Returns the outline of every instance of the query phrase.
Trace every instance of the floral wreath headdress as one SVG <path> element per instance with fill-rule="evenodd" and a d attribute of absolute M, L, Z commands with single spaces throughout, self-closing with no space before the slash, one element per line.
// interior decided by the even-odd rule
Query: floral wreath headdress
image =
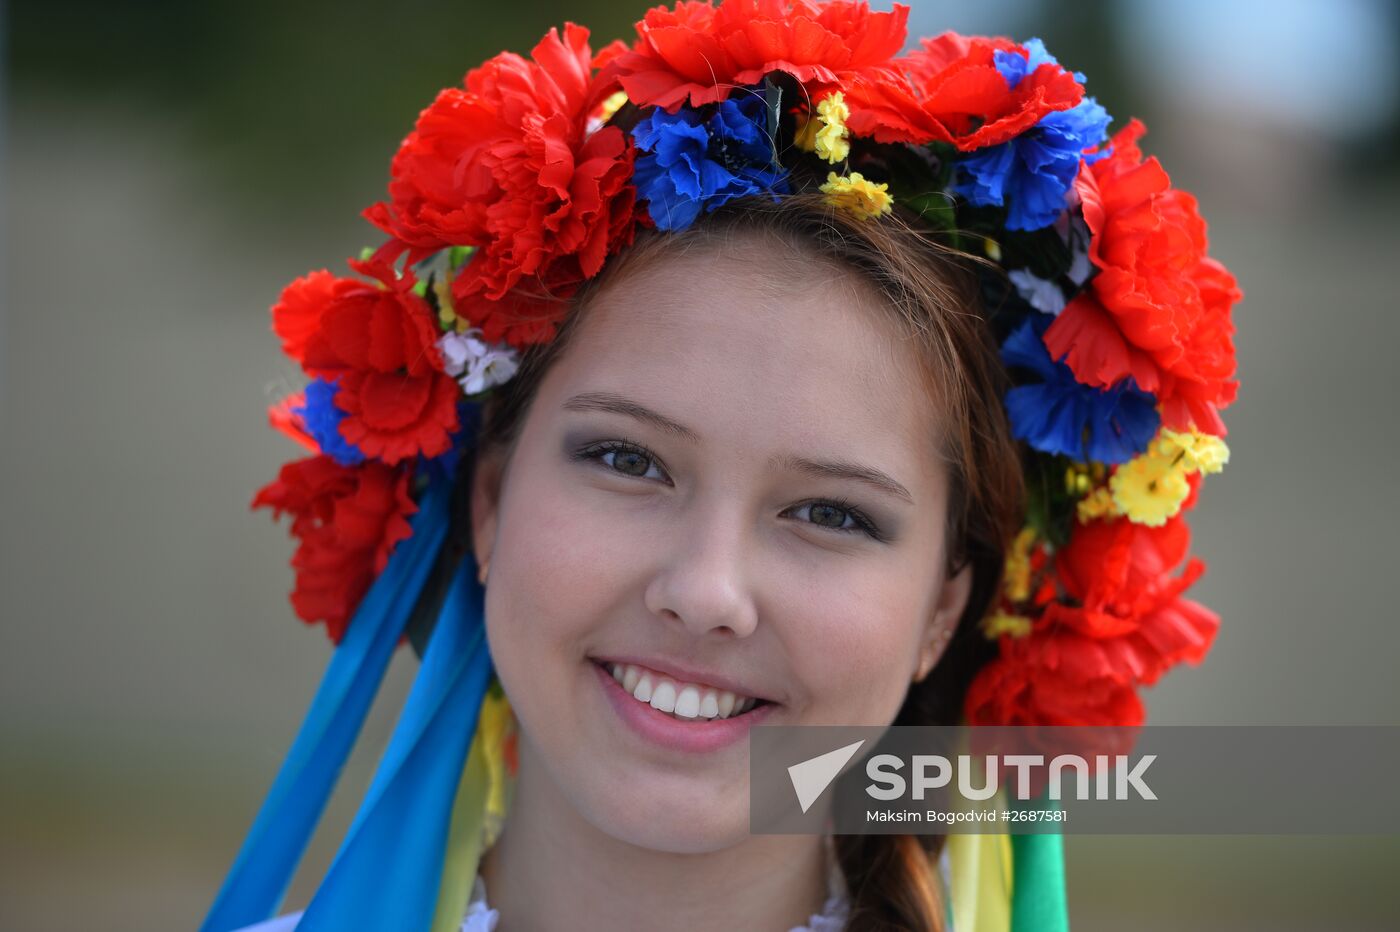
<path fill-rule="evenodd" d="M 516 373 L 523 350 L 552 340 L 575 292 L 645 227 L 677 232 L 735 198 L 784 196 L 819 165 L 831 205 L 875 224 L 899 202 L 955 247 L 980 252 L 999 268 L 984 284 L 1012 386 L 1003 398 L 1014 436 L 1023 442 L 1029 506 L 994 608 L 980 623 L 999 651 L 968 689 L 964 717 L 974 725 L 1139 725 L 1145 717 L 1138 693 L 1180 662 L 1199 662 L 1210 647 L 1219 618 L 1182 594 L 1205 570 L 1188 552 L 1186 517 L 1203 479 L 1229 460 L 1220 413 L 1236 396 L 1231 307 L 1242 295 L 1227 269 L 1211 257 L 1197 205 L 1138 144 L 1146 129 L 1135 119 L 1109 136 L 1110 116 L 1039 42 L 941 34 L 905 54 L 907 7 L 881 13 L 853 0 L 688 0 L 646 12 L 630 45 L 617 41 L 594 54 L 583 26 L 550 31 L 527 58 L 505 51 L 428 104 L 392 161 L 388 198 L 363 213 L 388 239 L 349 262 L 349 277 L 318 270 L 289 284 L 272 309 L 274 331 L 310 380 L 303 392 L 272 407 L 272 423 L 311 450 L 258 493 L 253 505 L 293 516 L 296 614 L 326 627 L 338 650 L 302 733 L 205 927 L 234 928 L 274 909 L 414 606 L 441 609 L 416 686 L 359 818 L 303 922 L 334 924 L 369 909 L 394 910 L 393 928 L 449 927 L 462 882 L 451 872 L 453 845 L 430 835 L 450 823 L 480 853 L 484 796 L 499 796 L 501 760 L 481 736 L 506 734 L 480 624 L 480 587 L 462 552 L 448 541 L 448 487 L 480 423 L 480 404 Z M 429 854 L 398 869 L 430 880 L 409 923 L 403 898 L 377 893 L 373 908 L 352 891 L 390 835 L 400 857 L 412 841 Z M 424 594 L 430 564 L 461 565 L 446 592 Z"/>

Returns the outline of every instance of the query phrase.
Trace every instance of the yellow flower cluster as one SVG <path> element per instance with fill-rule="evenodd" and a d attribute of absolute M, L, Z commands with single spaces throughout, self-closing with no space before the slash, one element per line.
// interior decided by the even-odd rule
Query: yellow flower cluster
<path fill-rule="evenodd" d="M 1108 481 L 1107 487 L 1092 488 L 1078 504 L 1078 517 L 1081 522 L 1109 516 L 1125 515 L 1133 522 L 1149 526 L 1160 526 L 1178 513 L 1191 488 L 1186 478 L 1193 473 L 1209 474 L 1220 472 L 1229 459 L 1229 449 L 1221 438 L 1195 430 L 1180 432 L 1162 428 L 1144 453 L 1118 467 Z"/>
<path fill-rule="evenodd" d="M 1092 490 L 1077 503 L 1077 511 L 1078 519 L 1082 523 L 1099 518 L 1115 516 L 1121 513 L 1114 501 L 1111 491 L 1106 487 L 1100 487 Z"/>
<path fill-rule="evenodd" d="M 1031 632 L 1032 624 L 1031 619 L 1022 616 L 998 611 L 983 619 L 983 633 L 990 639 L 1009 634 L 1014 637 L 1023 637 Z"/>
<path fill-rule="evenodd" d="M 601 123 L 606 123 L 623 106 L 627 103 L 628 98 L 625 91 L 620 90 L 607 97 L 601 104 L 597 116 Z"/>
<path fill-rule="evenodd" d="M 850 111 L 841 92 L 837 92 L 826 97 L 818 103 L 817 108 L 823 126 L 815 135 L 814 145 L 816 153 L 832 164 L 840 162 L 847 158 L 850 150 L 849 135 L 845 122 L 850 116 Z"/>
<path fill-rule="evenodd" d="M 831 205 L 848 211 L 858 218 L 864 220 L 874 219 L 891 211 L 893 200 L 887 191 L 888 185 L 884 183 L 877 184 L 866 179 L 858 172 L 853 172 L 846 176 L 838 176 L 834 171 L 829 173 L 827 182 L 819 188 L 827 197 L 827 202 Z"/>
<path fill-rule="evenodd" d="M 850 152 L 849 133 L 845 122 L 851 115 L 842 93 L 838 91 L 817 102 L 815 114 L 808 117 L 798 129 L 794 141 L 797 146 L 805 151 L 814 152 L 833 165 L 846 159 Z"/>
<path fill-rule="evenodd" d="M 433 289 L 438 305 L 440 322 L 444 329 L 451 328 L 463 333 L 468 326 L 467 320 L 457 315 L 453 304 L 451 293 L 450 280 L 444 277 L 433 280 Z"/>
<path fill-rule="evenodd" d="M 1030 557 L 1036 538 L 1035 530 L 1026 526 L 1019 532 L 1006 556 L 1003 580 L 1003 589 L 1008 599 L 1013 602 L 1022 602 L 1030 598 L 1032 571 Z"/>

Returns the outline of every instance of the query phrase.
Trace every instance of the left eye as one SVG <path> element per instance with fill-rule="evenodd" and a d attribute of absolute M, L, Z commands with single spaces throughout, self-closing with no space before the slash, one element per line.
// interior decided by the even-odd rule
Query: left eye
<path fill-rule="evenodd" d="M 870 525 L 861 519 L 858 512 L 834 502 L 818 501 L 806 503 L 791 510 L 791 513 L 799 515 L 803 512 L 807 512 L 809 522 L 824 528 L 844 532 L 871 533 Z"/>

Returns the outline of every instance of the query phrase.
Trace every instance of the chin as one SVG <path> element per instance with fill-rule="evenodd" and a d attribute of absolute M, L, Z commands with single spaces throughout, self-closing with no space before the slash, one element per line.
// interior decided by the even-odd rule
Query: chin
<path fill-rule="evenodd" d="M 589 811 L 589 820 L 602 832 L 622 842 L 646 849 L 679 854 L 697 854 L 723 850 L 741 842 L 749 833 L 747 788 L 745 780 L 740 806 L 735 806 L 733 794 L 727 794 L 731 803 L 721 811 L 699 799 L 692 798 L 679 806 L 674 796 L 665 792 L 616 794 Z"/>

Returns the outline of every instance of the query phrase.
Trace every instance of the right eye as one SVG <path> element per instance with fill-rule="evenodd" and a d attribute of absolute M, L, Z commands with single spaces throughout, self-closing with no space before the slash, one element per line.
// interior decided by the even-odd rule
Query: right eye
<path fill-rule="evenodd" d="M 649 450 L 637 444 L 627 441 L 610 441 L 590 446 L 574 455 L 579 459 L 595 460 L 611 471 L 627 477 L 642 479 L 650 478 L 662 481 L 668 481 L 664 471 L 660 469 L 657 459 Z"/>

